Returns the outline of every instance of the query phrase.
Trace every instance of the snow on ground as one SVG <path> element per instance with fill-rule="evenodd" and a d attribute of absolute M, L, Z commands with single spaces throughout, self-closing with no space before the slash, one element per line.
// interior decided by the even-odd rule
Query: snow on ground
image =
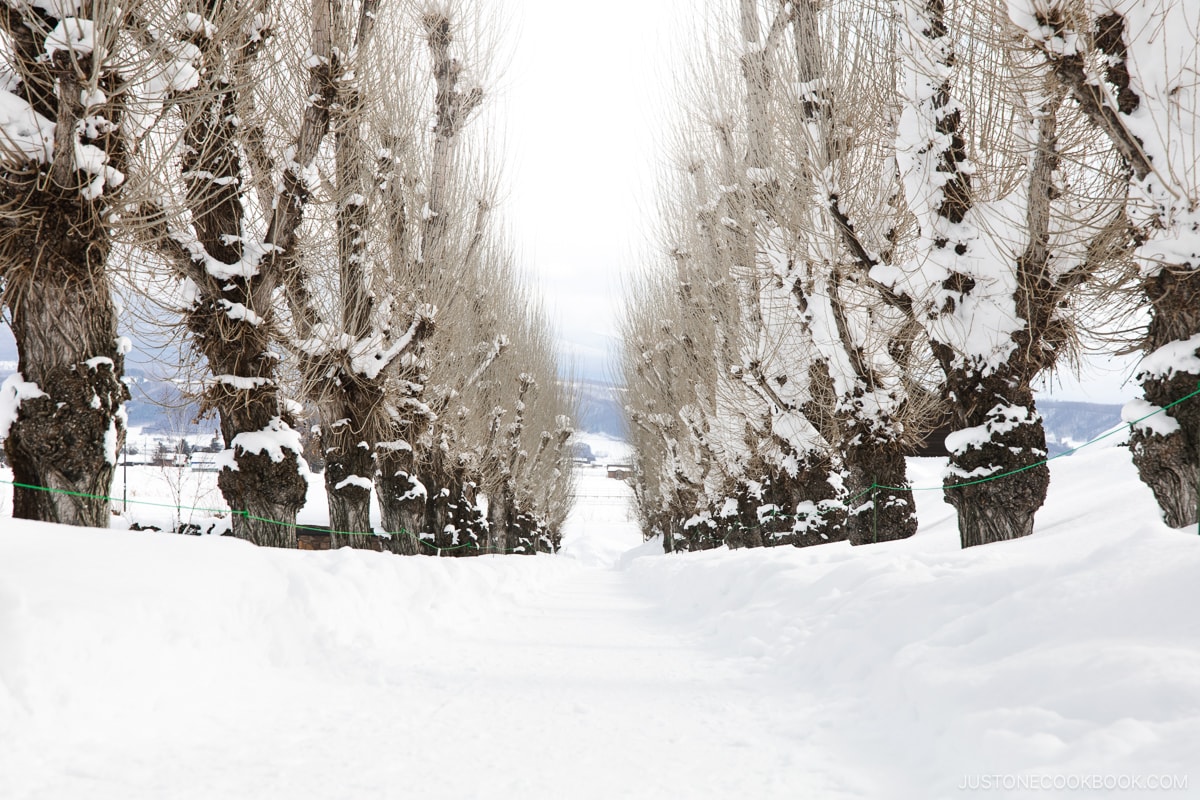
<path fill-rule="evenodd" d="M 610 464 L 630 464 L 633 454 L 632 448 L 627 442 L 612 437 L 606 434 L 599 434 L 580 432 L 573 436 L 574 442 L 588 445 L 594 454 L 597 464 L 605 465 Z"/>
<path fill-rule="evenodd" d="M 578 502 L 559 557 L 405 558 L 347 550 L 321 553 L 259 549 L 229 538 L 68 529 L 0 518 L 0 797 L 5 798 L 651 798 L 948 798 L 988 784 L 992 797 L 1193 797 L 1200 786 L 1194 749 L 1200 738 L 1200 536 L 1163 527 L 1123 448 L 1106 448 L 1052 462 L 1053 482 L 1035 537 L 959 551 L 950 509 L 936 492 L 917 493 L 923 530 L 910 541 L 858 548 L 846 545 L 664 556 L 642 541 L 624 503 L 629 489 L 592 468 L 578 475 Z M 936 486 L 941 463 L 913 461 L 914 484 Z M 1165 776 L 1179 790 L 1157 790 Z"/>

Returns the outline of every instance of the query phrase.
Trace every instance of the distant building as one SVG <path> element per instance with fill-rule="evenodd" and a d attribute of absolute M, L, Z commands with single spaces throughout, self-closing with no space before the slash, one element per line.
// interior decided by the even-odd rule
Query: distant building
<path fill-rule="evenodd" d="M 612 479 L 621 480 L 625 480 L 632 476 L 633 472 L 632 465 L 624 464 L 610 464 L 607 468 L 607 477 Z"/>

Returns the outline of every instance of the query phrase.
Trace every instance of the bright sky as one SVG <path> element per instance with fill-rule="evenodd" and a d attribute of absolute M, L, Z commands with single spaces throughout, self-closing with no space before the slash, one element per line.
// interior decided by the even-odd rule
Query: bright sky
<path fill-rule="evenodd" d="M 551 0 L 507 0 L 512 26 L 510 59 L 499 86 L 499 100 L 507 120 L 503 146 L 508 159 L 505 208 L 524 267 L 532 272 L 569 349 L 576 351 L 581 371 L 589 374 L 603 367 L 605 342 L 612 336 L 621 304 L 622 279 L 648 249 L 655 215 L 653 200 L 663 133 L 669 128 L 663 110 L 672 80 L 669 65 L 680 44 L 672 8 L 688 8 L 678 0 L 619 0 L 582 4 Z"/>

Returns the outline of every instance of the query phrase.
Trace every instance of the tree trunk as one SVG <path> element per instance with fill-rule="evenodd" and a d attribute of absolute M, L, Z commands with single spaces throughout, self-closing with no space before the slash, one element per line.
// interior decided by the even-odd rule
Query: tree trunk
<path fill-rule="evenodd" d="M 291 428 L 292 419 L 284 412 L 275 379 L 277 358 L 270 348 L 266 324 L 256 325 L 244 319 L 229 319 L 221 300 L 197 304 L 188 314 L 188 323 L 217 380 L 205 395 L 205 407 L 218 410 L 221 430 L 226 449 L 231 451 L 236 468 L 224 467 L 218 475 L 218 485 L 234 514 L 232 534 L 261 546 L 296 547 L 295 520 L 306 499 L 307 481 L 300 473 L 299 440 Z M 223 294 L 235 293 L 240 288 L 237 281 L 229 281 Z"/>
<path fill-rule="evenodd" d="M 950 452 L 949 467 L 945 481 L 945 499 L 956 509 L 962 548 L 1023 537 L 1033 533 L 1034 514 L 1044 503 L 1049 483 L 1049 469 L 1043 462 L 1047 456 L 1045 434 L 1040 416 L 1036 412 L 1032 392 L 1027 386 L 1009 387 L 1010 381 L 995 374 L 984 379 L 947 370 L 949 389 L 959 400 L 952 409 L 960 430 L 946 438 Z"/>
<path fill-rule="evenodd" d="M 448 549 L 454 547 L 456 543 L 451 532 L 447 531 L 447 527 L 450 498 L 450 491 L 445 487 L 438 487 L 426 503 L 425 518 L 422 528 L 422 533 L 432 537 L 432 544 L 437 555 L 442 556 L 454 555 Z M 424 481 L 427 485 L 432 482 L 427 476 Z"/>
<path fill-rule="evenodd" d="M 5 247 L 17 260 L 6 267 L 7 298 L 23 381 L 38 385 L 39 397 L 29 387 L 4 445 L 14 473 L 14 517 L 66 524 L 108 528 L 111 512 L 109 493 L 118 455 L 125 439 L 124 402 L 130 396 L 122 381 L 124 364 L 117 337 L 116 313 L 105 269 L 110 248 L 107 232 L 97 220 L 97 210 L 74 189 L 34 191 L 29 206 L 45 209 L 34 227 L 21 231 Z M 48 491 L 25 487 L 45 487 Z"/>
<path fill-rule="evenodd" d="M 540 529 L 534 516 L 523 510 L 519 506 L 515 506 L 509 511 L 512 522 L 509 529 L 510 552 L 523 555 L 535 555 L 539 546 Z"/>
<path fill-rule="evenodd" d="M 370 505 L 371 495 L 370 487 L 375 470 L 371 449 L 363 443 L 351 424 L 335 422 L 327 426 L 322 425 L 321 437 L 326 467 L 324 475 L 330 516 L 331 547 L 347 547 L 382 550 L 382 539 L 371 533 Z"/>
<path fill-rule="evenodd" d="M 752 495 L 747 484 L 741 481 L 737 488 L 736 498 L 738 513 L 730 522 L 723 537 L 725 545 L 732 549 L 761 547 L 765 544 L 778 544 L 782 537 L 769 532 L 765 537 L 757 512 L 759 505 L 768 502 Z M 769 485 L 773 482 L 768 479 L 763 483 Z"/>
<path fill-rule="evenodd" d="M 510 545 L 509 537 L 510 515 L 513 503 L 511 488 L 506 483 L 489 498 L 487 517 L 488 530 L 487 553 L 502 554 L 506 553 Z"/>
<path fill-rule="evenodd" d="M 783 509 L 783 513 L 791 515 L 792 524 L 788 532 L 764 537 L 764 544 L 768 546 L 787 544 L 803 547 L 845 540 L 847 536 L 844 509 L 829 478 L 833 473 L 833 466 L 828 457 L 811 452 L 806 458 L 798 460 L 799 466 L 794 476 L 780 469 L 765 493 L 764 498 Z"/>
<path fill-rule="evenodd" d="M 455 476 L 455 485 L 457 493 L 452 505 L 452 523 L 458 534 L 458 541 L 461 547 L 457 555 L 478 555 L 484 552 L 487 545 L 488 525 L 476 502 L 476 484 L 468 479 L 465 466 Z"/>
<path fill-rule="evenodd" d="M 857 545 L 904 539 L 916 534 L 918 521 L 909 486 L 905 458 L 897 442 L 889 441 L 848 446 L 843 454 L 847 473 L 847 490 L 851 506 L 847 509 L 846 530 L 851 545 Z"/>
<path fill-rule="evenodd" d="M 1089 12 L 1087 36 L 1100 58 L 1092 59 L 1078 47 L 1063 52 L 1045 45 L 1079 33 L 1070 29 L 1073 21 L 1052 5 L 1039 11 L 1041 30 L 1055 29 L 1057 36 L 1037 41 L 1061 87 L 1071 93 L 1081 109 L 1109 139 L 1131 172 L 1130 193 L 1145 210 L 1154 209 L 1151 218 L 1140 222 L 1151 254 L 1142 267 L 1154 268 L 1141 284 L 1151 309 L 1151 321 L 1144 346 L 1147 355 L 1163 354 L 1163 361 L 1143 370 L 1140 378 L 1146 403 L 1163 408 L 1196 390 L 1200 373 L 1195 364 L 1200 355 L 1200 277 L 1191 243 L 1196 229 L 1195 205 L 1196 183 L 1188 161 L 1195 148 L 1195 117 L 1178 111 L 1177 91 L 1144 93 L 1144 85 L 1161 80 L 1160 42 L 1129 35 L 1126 19 L 1116 8 Z M 1129 445 L 1140 476 L 1152 491 L 1168 525 L 1176 528 L 1198 523 L 1200 497 L 1200 402 L 1192 398 L 1134 429 Z M 1156 25 L 1170 27 L 1187 18 L 1174 15 L 1189 5 L 1177 2 L 1158 7 Z M 1139 417 L 1151 409 L 1137 402 L 1128 410 Z M 1144 120 L 1164 121 L 1166 128 L 1148 130 Z"/>
<path fill-rule="evenodd" d="M 415 458 L 411 449 L 381 448 L 376 453 L 378 471 L 376 475 L 376 490 L 379 501 L 383 528 L 392 535 L 388 545 L 390 552 L 402 555 L 417 555 L 430 551 L 421 544 L 419 536 L 426 506 L 426 489 L 416 476 Z"/>
<path fill-rule="evenodd" d="M 1153 426 L 1135 426 L 1129 445 L 1140 477 L 1151 489 L 1168 526 L 1179 528 L 1197 524 L 1200 499 L 1197 494 L 1200 477 L 1200 397 L 1194 397 L 1153 418 Z M 1200 357 L 1200 272 L 1175 272 L 1165 269 L 1146 281 L 1146 293 L 1152 304 L 1152 321 L 1149 327 L 1148 349 L 1152 353 L 1166 347 L 1178 349 L 1184 357 L 1172 360 L 1177 365 Z M 1200 370 L 1155 370 L 1145 371 L 1141 376 L 1144 399 L 1151 404 L 1164 407 L 1200 389 Z"/>

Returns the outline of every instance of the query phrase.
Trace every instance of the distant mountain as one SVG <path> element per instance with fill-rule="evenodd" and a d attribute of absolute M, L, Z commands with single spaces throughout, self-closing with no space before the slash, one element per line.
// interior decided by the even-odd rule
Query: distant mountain
<path fill-rule="evenodd" d="M 1085 443 L 1121 424 L 1121 405 L 1049 400 L 1039 399 L 1037 403 L 1038 412 L 1043 416 L 1049 452 L 1054 455 Z"/>
<path fill-rule="evenodd" d="M 1037 408 L 1044 418 L 1049 454 L 1056 455 L 1085 443 L 1121 425 L 1121 405 L 1038 399 Z M 580 382 L 582 398 L 578 426 L 583 431 L 624 439 L 627 434 L 623 417 L 624 389 L 603 381 L 593 380 Z M 946 433 L 934 433 L 921 453 L 930 455 L 945 455 L 943 440 Z"/>
<path fill-rule="evenodd" d="M 623 440 L 626 436 L 625 424 L 622 411 L 624 402 L 624 389 L 602 381 L 592 380 L 580 382 L 581 403 L 577 427 L 586 433 L 601 434 Z"/>

